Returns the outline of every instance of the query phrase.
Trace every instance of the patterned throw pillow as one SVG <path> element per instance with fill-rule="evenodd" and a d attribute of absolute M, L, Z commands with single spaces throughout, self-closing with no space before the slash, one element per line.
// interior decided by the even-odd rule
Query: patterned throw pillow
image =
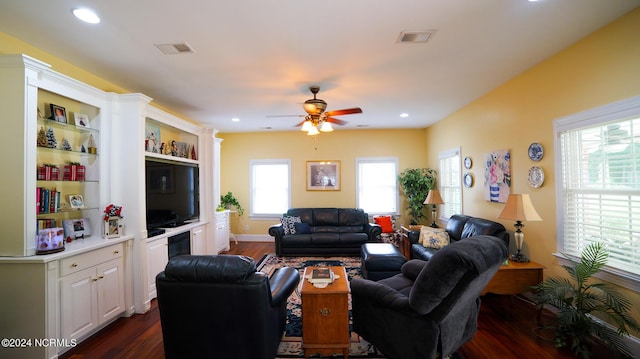
<path fill-rule="evenodd" d="M 424 247 L 438 249 L 442 248 L 449 244 L 450 240 L 449 235 L 444 229 L 438 228 L 434 228 L 426 226 L 422 226 L 420 233 L 419 241 Z"/>
<path fill-rule="evenodd" d="M 295 222 L 296 223 L 301 223 L 301 218 L 298 216 L 285 216 L 281 218 L 281 222 L 284 230 L 285 235 L 292 234 L 296 234 Z"/>

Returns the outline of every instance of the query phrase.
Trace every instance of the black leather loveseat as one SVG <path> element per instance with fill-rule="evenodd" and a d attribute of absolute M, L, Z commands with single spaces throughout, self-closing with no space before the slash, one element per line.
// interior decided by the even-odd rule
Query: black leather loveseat
<path fill-rule="evenodd" d="M 507 248 L 509 248 L 509 235 L 505 228 L 502 224 L 486 219 L 457 214 L 450 217 L 446 226 L 446 231 L 449 235 L 450 243 L 454 243 L 462 239 L 479 235 L 488 235 L 497 237 L 503 240 Z M 419 243 L 420 231 L 409 231 L 408 237 L 411 242 L 411 259 L 416 259 L 429 260 L 439 249 L 430 248 L 426 247 Z"/>
<path fill-rule="evenodd" d="M 280 256 L 326 255 L 341 256 L 359 256 L 362 243 L 378 242 L 377 238 L 381 233 L 381 227 L 376 224 L 369 223 L 368 215 L 362 209 L 346 208 L 291 208 L 283 216 L 282 223 L 269 227 L 269 234 L 275 238 L 276 254 Z"/>

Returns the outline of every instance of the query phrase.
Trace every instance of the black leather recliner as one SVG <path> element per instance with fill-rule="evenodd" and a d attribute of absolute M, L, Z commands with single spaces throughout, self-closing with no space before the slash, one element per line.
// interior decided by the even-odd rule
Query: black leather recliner
<path fill-rule="evenodd" d="M 296 287 L 300 277 L 296 269 L 289 267 L 279 269 L 269 278 L 265 273 L 257 272 L 254 260 L 249 257 L 232 255 L 200 256 L 185 255 L 172 258 L 163 272 L 159 273 L 156 278 L 158 308 L 159 308 L 166 358 L 208 358 L 273 359 L 284 331 L 287 299 Z"/>
<path fill-rule="evenodd" d="M 493 236 L 482 235 L 461 240 L 446 246 L 433 255 L 428 261 L 414 259 L 409 261 L 402 266 L 400 274 L 376 282 L 364 279 L 354 279 L 350 282 L 352 298 L 353 330 L 392 359 L 441 358 L 453 353 L 476 333 L 480 302 L 479 295 L 507 257 L 508 251 L 503 240 Z"/>

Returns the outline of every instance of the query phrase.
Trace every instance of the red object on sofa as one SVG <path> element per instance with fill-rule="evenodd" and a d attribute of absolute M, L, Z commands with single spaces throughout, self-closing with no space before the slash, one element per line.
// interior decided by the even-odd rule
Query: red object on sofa
<path fill-rule="evenodd" d="M 382 229 L 382 233 L 392 233 L 394 232 L 393 225 L 391 220 L 391 216 L 376 216 L 375 215 L 374 220 L 376 224 L 380 225 L 381 229 Z"/>

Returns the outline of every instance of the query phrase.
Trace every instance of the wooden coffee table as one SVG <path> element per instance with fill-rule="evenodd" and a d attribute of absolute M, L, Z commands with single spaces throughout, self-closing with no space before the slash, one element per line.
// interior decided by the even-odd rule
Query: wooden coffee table
<path fill-rule="evenodd" d="M 513 295 L 522 293 L 530 290 L 530 287 L 539 284 L 543 279 L 543 274 L 544 266 L 535 262 L 519 263 L 510 260 L 508 265 L 502 265 L 492 279 L 483 290 L 482 294 L 491 293 L 502 295 Z"/>
<path fill-rule="evenodd" d="M 302 305 L 302 345 L 306 359 L 311 354 L 327 355 L 332 354 L 343 354 L 344 358 L 348 358 L 350 342 L 348 307 L 348 296 L 350 291 L 345 268 L 338 266 L 330 266 L 331 271 L 339 277 L 325 288 L 314 287 L 306 278 L 315 267 L 305 267 L 304 276 L 300 290 Z"/>

